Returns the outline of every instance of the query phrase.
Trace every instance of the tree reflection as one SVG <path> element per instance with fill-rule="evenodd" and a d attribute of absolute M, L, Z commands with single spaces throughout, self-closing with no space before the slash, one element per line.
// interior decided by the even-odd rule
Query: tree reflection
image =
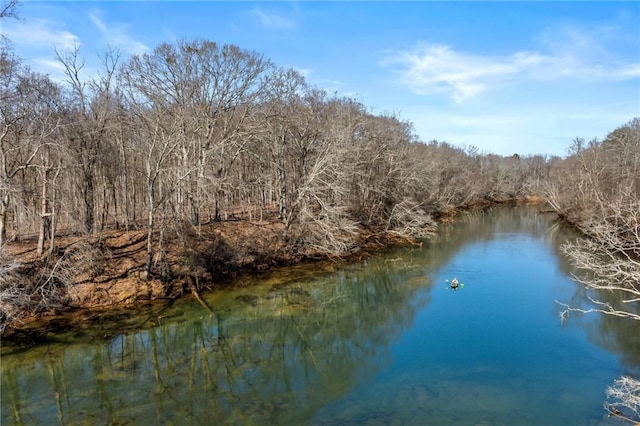
<path fill-rule="evenodd" d="M 388 361 L 388 346 L 413 320 L 416 310 L 428 303 L 429 284 L 421 268 L 411 268 L 411 258 L 389 263 L 382 258 L 347 268 L 335 275 L 269 288 L 265 294 L 259 294 L 254 305 L 239 301 L 219 307 L 217 314 L 179 323 L 169 323 L 134 334 L 120 335 L 101 345 L 51 346 L 43 359 L 42 349 L 2 359 L 2 420 L 9 423 L 112 424 L 131 422 L 156 423 L 178 422 L 217 423 L 275 423 L 303 421 L 326 402 L 343 394 L 361 380 L 374 374 Z"/>
<path fill-rule="evenodd" d="M 320 408 L 342 397 L 386 367 L 391 361 L 389 348 L 416 319 L 416 313 L 430 302 L 431 290 L 430 274 L 444 265 L 468 244 L 524 233 L 538 237 L 555 248 L 569 236 L 561 227 L 549 227 L 551 218 L 531 209 L 493 209 L 467 215 L 459 224 L 441 229 L 446 236 L 435 242 L 426 242 L 427 249 L 401 249 L 324 274 L 281 273 L 268 277 L 266 284 L 202 295 L 215 314 L 211 315 L 196 301 L 186 301 L 137 319 L 131 318 L 130 323 L 154 323 L 159 325 L 136 333 L 120 334 L 103 343 L 88 340 L 69 346 L 54 344 L 2 358 L 2 424 L 113 424 L 136 423 L 152 424 L 175 423 L 220 424 L 302 424 L 314 418 Z M 598 343 L 622 354 L 629 365 L 638 365 L 640 358 L 636 330 L 610 318 L 597 318 L 597 327 L 587 329 Z M 558 250 L 554 248 L 561 269 L 567 273 L 573 272 Z M 573 304 L 586 299 L 583 287 L 576 285 Z"/>
<path fill-rule="evenodd" d="M 640 368 L 640 335 L 636 320 L 605 315 L 592 315 L 587 318 L 578 313 L 574 313 L 571 318 L 572 323 L 580 324 L 584 328 L 592 342 L 612 352 L 620 354 L 623 364 L 630 368 Z M 594 307 L 592 299 L 601 301 L 609 304 L 616 309 L 623 309 L 640 314 L 637 304 L 633 305 L 623 303 L 621 295 L 615 292 L 594 290 L 576 282 L 574 286 L 574 291 L 569 299 L 560 302 L 576 308 L 586 310 Z M 557 226 L 554 233 L 553 246 L 555 255 L 559 260 L 560 269 L 568 276 L 586 277 L 589 272 L 584 270 L 579 270 L 572 265 L 568 256 L 562 252 L 561 246 L 566 242 L 581 238 L 576 232 Z"/>

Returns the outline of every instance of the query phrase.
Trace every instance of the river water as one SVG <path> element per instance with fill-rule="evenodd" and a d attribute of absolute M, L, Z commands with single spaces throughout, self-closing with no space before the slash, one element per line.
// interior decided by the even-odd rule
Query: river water
<path fill-rule="evenodd" d="M 243 279 L 236 288 L 203 296 L 216 313 L 212 314 L 191 298 L 160 309 L 148 309 L 135 315 L 96 314 L 87 329 L 46 334 L 39 344 L 26 347 L 3 343 L 1 362 L 1 424 L 51 425 L 150 424 L 423 425 L 595 425 L 620 424 L 607 416 L 602 407 L 605 389 L 621 374 L 639 374 L 640 350 L 637 325 L 628 320 L 591 315 L 572 315 L 567 323 L 559 322 L 560 301 L 579 306 L 586 304 L 586 292 L 571 280 L 571 269 L 558 246 L 573 235 L 531 207 L 494 209 L 470 214 L 458 223 L 442 227 L 438 237 L 420 247 L 397 249 L 351 265 L 302 265 L 259 278 Z M 449 284 L 455 276 L 461 284 L 455 291 Z"/>

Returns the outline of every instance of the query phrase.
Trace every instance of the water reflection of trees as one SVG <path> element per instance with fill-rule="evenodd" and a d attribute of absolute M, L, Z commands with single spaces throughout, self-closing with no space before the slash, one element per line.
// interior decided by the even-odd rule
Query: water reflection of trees
<path fill-rule="evenodd" d="M 570 320 L 583 326 L 592 342 L 614 353 L 620 354 L 623 364 L 631 368 L 640 368 L 640 334 L 635 320 L 605 315 L 594 315 L 587 318 L 582 318 L 582 314 L 574 312 Z M 610 305 L 616 309 L 625 309 L 639 314 L 638 305 L 625 304 L 622 300 L 622 295 L 609 291 L 598 291 L 590 289 L 576 282 L 572 296 L 567 300 L 561 300 L 560 302 L 575 308 L 587 310 L 594 307 L 591 299 L 599 300 Z M 565 243 L 582 237 L 576 232 L 556 224 L 553 229 L 553 248 L 561 270 L 568 276 L 586 277 L 590 272 L 583 270 L 579 270 L 573 266 L 568 256 L 562 251 L 561 246 Z"/>
<path fill-rule="evenodd" d="M 437 250 L 428 251 L 427 255 L 434 258 L 434 264 L 444 264 L 459 250 L 469 244 L 486 242 L 514 234 L 521 234 L 530 235 L 534 238 L 549 239 L 549 229 L 554 217 L 540 212 L 538 206 L 506 207 L 499 206 L 463 213 L 452 225 L 442 225 L 439 230 L 439 235 L 427 243 L 427 247 L 437 247 Z"/>
<path fill-rule="evenodd" d="M 284 279 L 269 285 L 230 291 L 226 296 L 206 295 L 206 300 L 218 313 L 212 317 L 194 301 L 194 309 L 181 303 L 157 315 L 175 321 L 137 333 L 120 335 L 101 345 L 86 344 L 59 349 L 55 346 L 2 358 L 2 424 L 71 424 L 166 423 L 299 424 L 312 417 L 322 405 L 345 394 L 389 363 L 388 347 L 412 322 L 418 309 L 429 302 L 430 290 L 429 275 L 448 261 L 467 244 L 522 233 L 544 240 L 553 248 L 565 273 L 575 272 L 557 247 L 573 235 L 561 226 L 550 226 L 554 218 L 539 214 L 535 208 L 510 209 L 506 208 L 468 214 L 461 222 L 441 229 L 447 235 L 439 241 L 425 244 L 438 250 L 406 249 L 394 250 L 383 256 L 345 267 L 334 273 L 301 279 Z M 621 354 L 629 365 L 637 365 L 640 357 L 636 330 L 613 318 L 593 317 L 584 324 L 594 341 Z M 587 299 L 583 286 L 576 285 L 572 303 Z"/>
<path fill-rule="evenodd" d="M 630 368 L 640 369 L 640 334 L 636 320 L 605 315 L 595 315 L 588 318 L 580 318 L 580 322 L 585 328 L 590 340 L 601 347 L 620 355 L 623 364 Z M 596 294 L 577 282 L 574 293 L 570 300 L 562 302 L 574 307 L 578 307 L 582 309 L 588 309 L 593 306 L 591 301 L 594 297 L 603 302 L 607 303 L 616 308 L 630 309 L 630 305 L 624 303 L 620 294 L 609 292 L 601 291 Z M 570 321 L 576 322 L 581 313 L 573 313 Z"/>
<path fill-rule="evenodd" d="M 413 320 L 416 310 L 428 302 L 429 285 L 421 267 L 409 267 L 410 258 L 394 262 L 382 258 L 347 268 L 332 276 L 274 288 L 258 297 L 255 303 L 221 309 L 218 314 L 180 323 L 171 323 L 134 334 L 120 335 L 103 344 L 43 348 L 2 359 L 2 424 L 114 424 L 131 422 L 158 423 L 174 422 L 212 424 L 227 421 L 233 423 L 269 423 L 296 422 L 309 417 L 326 402 L 343 394 L 361 380 L 374 374 L 388 361 L 387 347 Z"/>
<path fill-rule="evenodd" d="M 555 215 L 540 214 L 537 208 L 492 208 L 482 212 L 471 212 L 460 222 L 446 228 L 446 242 L 440 246 L 455 251 L 469 242 L 479 242 L 497 238 L 506 233 L 523 233 L 546 240 L 557 259 L 560 270 L 568 276 L 587 272 L 577 270 L 570 262 L 569 258 L 562 252 L 561 247 L 566 242 L 580 238 L 578 234 L 555 219 Z M 602 315 L 597 315 L 580 321 L 572 320 L 584 327 L 591 340 L 598 345 L 620 355 L 624 364 L 631 368 L 638 368 L 640 364 L 640 334 L 633 320 Z M 587 309 L 592 306 L 589 297 L 594 297 L 617 308 L 635 308 L 622 302 L 621 297 L 612 292 L 599 292 L 595 294 L 584 286 L 576 283 L 571 299 L 559 301 L 574 307 Z M 440 254 L 449 258 L 453 254 L 440 251 Z"/>

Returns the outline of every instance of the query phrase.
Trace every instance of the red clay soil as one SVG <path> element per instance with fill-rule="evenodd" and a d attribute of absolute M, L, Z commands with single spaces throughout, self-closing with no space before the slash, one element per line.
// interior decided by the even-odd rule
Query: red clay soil
<path fill-rule="evenodd" d="M 190 226 L 165 231 L 162 259 L 154 258 L 153 275 L 147 280 L 144 275 L 146 256 L 146 231 L 134 231 L 110 230 L 96 236 L 73 236 L 57 237 L 54 256 L 47 259 L 37 255 L 35 240 L 27 240 L 7 243 L 3 252 L 20 263 L 23 276 L 32 278 L 53 268 L 51 260 L 68 259 L 62 267 L 72 271 L 64 276 L 69 278 L 65 303 L 43 311 L 24 313 L 22 327 L 34 319 L 55 315 L 71 310 L 126 306 L 131 304 L 161 299 L 169 300 L 205 289 L 219 288 L 231 284 L 238 275 L 260 273 L 275 267 L 293 264 L 308 259 L 328 258 L 322 253 L 301 255 L 294 253 L 288 245 L 282 223 L 276 220 L 264 221 L 227 221 L 205 225 L 198 230 Z M 358 248 L 342 259 L 361 256 L 381 247 L 410 241 L 386 234 L 363 229 Z M 12 332 L 12 324 L 8 324 L 4 335 Z M 158 234 L 154 239 L 154 251 L 157 252 Z"/>
<path fill-rule="evenodd" d="M 154 259 L 154 270 L 159 271 L 147 280 L 143 275 L 146 258 L 146 231 L 107 231 L 98 236 L 74 236 L 58 237 L 55 244 L 57 257 L 75 247 L 84 253 L 85 258 L 76 256 L 76 262 L 93 262 L 92 268 L 79 264 L 69 292 L 70 300 L 67 306 L 84 308 L 127 304 L 142 300 L 176 297 L 185 291 L 181 289 L 187 280 L 197 279 L 204 284 L 211 286 L 224 282 L 238 273 L 246 271 L 266 269 L 285 260 L 281 254 L 284 246 L 282 238 L 283 226 L 277 222 L 250 223 L 245 221 L 215 223 L 203 226 L 199 232 L 191 227 L 179 230 L 173 229 L 166 232 L 162 249 L 163 259 L 158 262 L 158 255 Z M 37 254 L 35 241 L 25 240 L 18 242 L 9 242 L 4 249 L 5 253 L 27 267 L 31 271 L 35 271 L 45 263 Z M 157 236 L 154 237 L 154 251 L 157 251 Z"/>

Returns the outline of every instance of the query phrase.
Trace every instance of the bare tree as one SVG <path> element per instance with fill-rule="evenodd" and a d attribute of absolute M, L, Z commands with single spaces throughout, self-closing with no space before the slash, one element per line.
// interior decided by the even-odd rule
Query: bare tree
<path fill-rule="evenodd" d="M 574 216 L 575 223 L 589 238 L 565 245 L 563 249 L 578 268 L 588 272 L 586 276 L 576 276 L 576 280 L 591 290 L 612 292 L 619 294 L 623 305 L 619 307 L 592 297 L 595 307 L 585 310 L 590 312 L 595 311 L 610 315 L 640 320 L 640 218 L 640 188 L 638 174 L 640 167 L 640 120 L 635 119 L 628 124 L 612 132 L 603 143 L 592 142 L 585 150 L 580 139 L 575 139 L 572 151 L 578 162 L 582 175 L 577 184 L 577 191 L 565 196 L 569 201 L 570 208 L 582 207 Z M 562 200 L 556 191 L 554 205 L 562 208 Z M 568 308 L 563 314 L 580 308 Z"/>
<path fill-rule="evenodd" d="M 17 11 L 19 4 L 18 0 L 3 0 L 0 4 L 0 19 L 9 18 L 18 18 L 18 13 Z"/>
<path fill-rule="evenodd" d="M 68 148 L 76 161 L 75 167 L 79 174 L 77 186 L 81 195 L 82 215 L 85 230 L 90 233 L 97 229 L 97 187 L 103 179 L 100 173 L 105 168 L 100 164 L 103 159 L 112 158 L 109 152 L 118 152 L 111 145 L 110 133 L 115 111 L 113 102 L 114 94 L 113 82 L 119 58 L 118 52 L 107 51 L 102 59 L 103 66 L 99 75 L 83 77 L 85 62 L 80 52 L 80 48 L 77 44 L 73 49 L 63 52 L 56 51 L 58 60 L 64 68 L 67 78 L 67 87 L 69 95 L 68 106 L 68 122 L 65 127 Z"/>
<path fill-rule="evenodd" d="M 587 237 L 564 245 L 563 250 L 582 273 L 575 275 L 575 280 L 585 286 L 589 293 L 590 306 L 582 307 L 572 306 L 559 302 L 564 308 L 560 315 L 562 320 L 566 320 L 571 312 L 589 313 L 594 312 L 618 318 L 622 321 L 634 320 L 640 322 L 640 177 L 640 120 L 634 119 L 611 133 L 603 142 L 593 141 L 586 145 L 582 139 L 575 139 L 570 151 L 570 157 L 556 165 L 555 181 L 547 185 L 552 205 L 559 213 L 577 226 Z M 610 414 L 637 424 L 640 420 L 639 406 L 640 382 L 632 377 L 621 377 L 608 388 L 605 408 Z M 569 167 L 578 172 L 571 175 Z"/>
<path fill-rule="evenodd" d="M 319 151 L 311 165 L 308 173 L 298 187 L 285 224 L 287 230 L 291 231 L 293 243 L 295 250 L 303 254 L 314 254 L 321 253 L 326 255 L 335 256 L 343 255 L 355 246 L 358 231 L 356 222 L 349 216 L 347 207 L 342 201 L 348 196 L 347 171 L 343 146 L 336 144 L 324 144 Z"/>
<path fill-rule="evenodd" d="M 154 235 L 156 224 L 156 215 L 159 208 L 163 208 L 168 198 L 178 187 L 172 186 L 169 179 L 175 157 L 181 142 L 175 136 L 179 129 L 177 121 L 169 114 L 163 113 L 163 111 L 143 110 L 138 119 L 139 129 L 138 133 L 141 153 L 144 157 L 144 172 L 146 177 L 147 217 L 147 254 L 144 273 L 146 278 L 150 278 L 154 256 Z M 190 169 L 183 174 L 174 184 L 179 184 L 181 180 L 185 179 L 193 169 Z M 162 240 L 157 244 L 161 246 Z"/>
<path fill-rule="evenodd" d="M 46 167 L 42 161 L 48 157 L 42 153 L 49 150 L 53 136 L 60 128 L 60 90 L 48 77 L 32 72 L 26 68 L 21 68 L 18 61 L 8 56 L 1 55 L 3 83 L 0 89 L 0 116 L 2 120 L 0 132 L 0 246 L 6 241 L 7 221 L 13 195 L 20 194 L 23 198 L 26 191 L 26 179 L 17 179 L 26 175 L 28 169 Z M 41 221 L 47 221 L 47 211 L 44 216 L 40 216 Z M 46 188 L 46 177 L 43 177 L 43 188 Z"/>
<path fill-rule="evenodd" d="M 18 13 L 19 1 L 17 0 L 0 0 L 0 21 L 4 19 L 11 18 L 18 19 L 19 17 Z M 4 33 L 0 32 L 0 43 L 2 46 L 4 49 L 9 42 Z"/>
<path fill-rule="evenodd" d="M 606 393 L 606 400 L 604 404 L 605 409 L 613 416 L 630 422 L 637 425 L 640 418 L 640 381 L 628 376 L 622 376 L 614 381 L 612 385 L 607 388 Z"/>
<path fill-rule="evenodd" d="M 583 227 L 591 238 L 581 239 L 563 246 L 563 250 L 577 267 L 587 272 L 587 274 L 574 276 L 577 281 L 594 291 L 590 299 L 595 307 L 586 309 L 575 307 L 568 307 L 562 312 L 563 320 L 571 311 L 588 312 L 598 312 L 609 315 L 640 320 L 640 249 L 640 203 L 637 199 L 609 204 L 612 211 L 604 220 L 590 223 Z M 617 306 L 598 298 L 599 292 L 614 292 L 619 295 L 621 304 Z"/>
<path fill-rule="evenodd" d="M 0 335 L 4 332 L 7 325 L 19 321 L 29 303 L 29 299 L 27 295 L 23 290 L 22 279 L 18 271 L 21 266 L 16 260 L 6 255 L 4 248 L 0 247 Z"/>
<path fill-rule="evenodd" d="M 21 96 L 18 88 L 23 79 L 19 61 L 4 49 L 0 53 L 0 106 L 0 118 L 2 119 L 0 133 L 0 163 L 1 167 L 0 200 L 0 246 L 4 245 L 6 238 L 7 217 L 10 205 L 11 195 L 17 191 L 14 179 L 18 172 L 28 167 L 36 157 L 39 147 L 28 147 L 23 142 L 18 140 L 22 132 L 18 128 L 27 117 L 26 105 L 20 102 Z"/>
<path fill-rule="evenodd" d="M 296 122 L 303 107 L 303 91 L 307 89 L 303 76 L 295 70 L 289 69 L 279 69 L 271 74 L 267 82 L 263 96 L 263 105 L 259 111 L 258 136 L 262 149 L 269 153 L 270 165 L 275 173 L 275 184 L 279 217 L 286 222 L 291 210 L 292 197 L 290 193 L 294 191 L 293 185 L 298 184 L 292 182 L 288 172 L 291 167 L 292 147 L 294 136 L 296 132 Z"/>
<path fill-rule="evenodd" d="M 181 41 L 174 45 L 165 43 L 157 47 L 152 53 L 132 58 L 125 66 L 126 80 L 138 97 L 152 106 L 170 109 L 180 126 L 175 136 L 181 144 L 177 152 L 183 169 L 190 169 L 195 164 L 198 170 L 184 181 L 176 192 L 176 203 L 181 206 L 186 205 L 191 223 L 200 224 L 200 213 L 207 197 L 213 198 L 215 220 L 220 220 L 220 206 L 226 197 L 227 180 L 236 162 L 250 140 L 245 125 L 263 85 L 264 74 L 272 65 L 257 53 L 243 50 L 233 45 L 220 46 L 210 41 L 196 40 L 191 42 Z"/>

